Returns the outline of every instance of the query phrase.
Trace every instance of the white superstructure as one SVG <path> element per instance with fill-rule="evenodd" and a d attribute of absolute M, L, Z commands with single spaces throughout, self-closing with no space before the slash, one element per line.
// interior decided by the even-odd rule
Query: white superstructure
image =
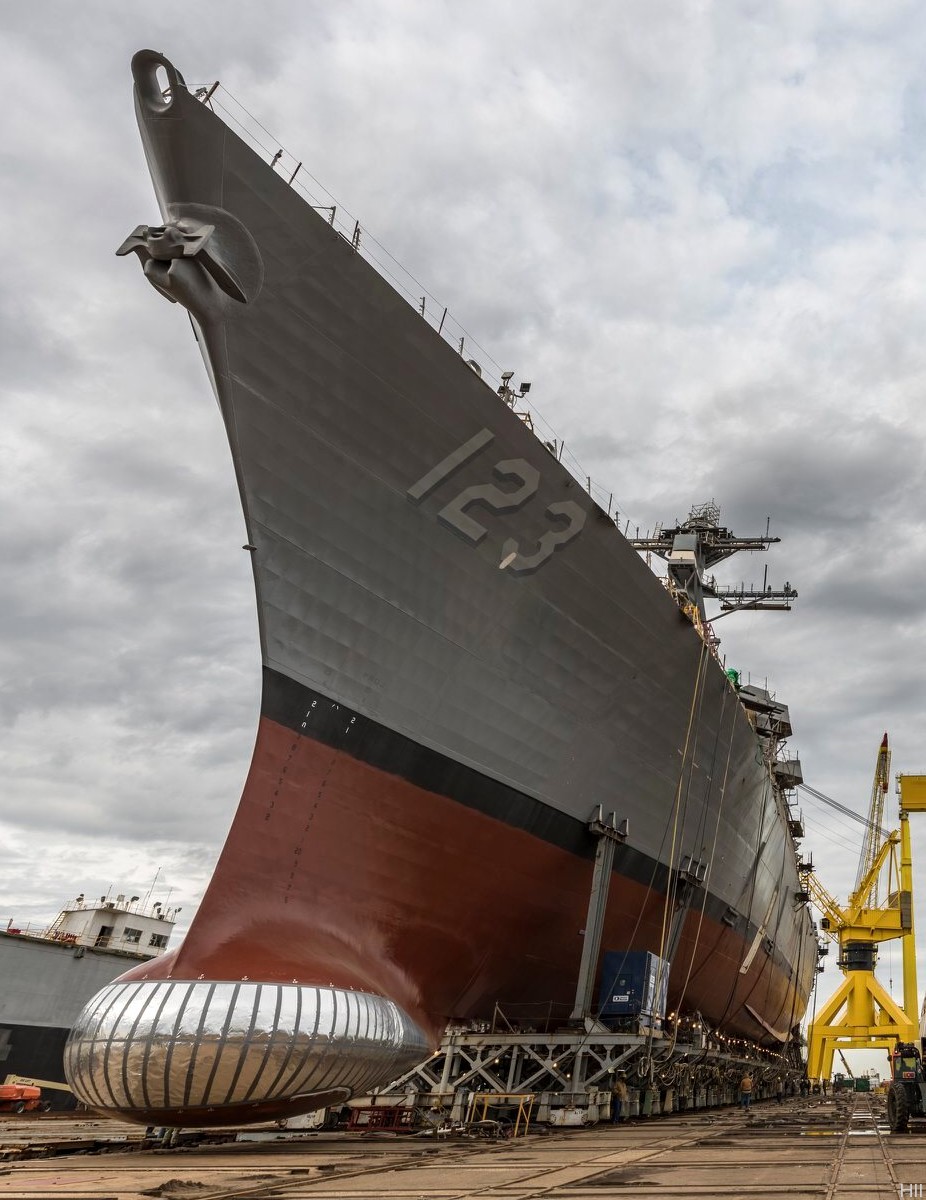
<path fill-rule="evenodd" d="M 159 901 L 149 903 L 136 896 L 101 896 L 98 902 L 88 902 L 82 894 L 63 908 L 50 926 L 40 929 L 29 926 L 17 926 L 10 920 L 5 933 L 42 939 L 70 945 L 123 951 L 139 957 L 150 958 L 159 956 L 166 949 L 179 909 L 168 909 Z"/>

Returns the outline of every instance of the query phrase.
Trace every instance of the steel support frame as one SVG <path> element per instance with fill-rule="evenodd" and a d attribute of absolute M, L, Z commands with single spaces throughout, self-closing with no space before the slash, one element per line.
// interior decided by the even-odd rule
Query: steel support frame
<path fill-rule="evenodd" d="M 827 1079 L 831 1078 L 834 1054 L 839 1049 L 882 1049 L 889 1052 L 898 1041 L 915 1041 L 918 1031 L 902 1007 L 894 1000 L 872 971 L 853 971 L 847 973 L 844 981 L 819 1012 L 809 1031 L 808 1060 L 808 1077 L 812 1079 Z"/>
<path fill-rule="evenodd" d="M 566 1028 L 546 1033 L 450 1032 L 432 1056 L 377 1093 L 374 1103 L 387 1096 L 423 1107 L 441 1106 L 456 1121 L 463 1121 L 472 1093 L 532 1094 L 538 1097 L 537 1120 L 554 1120 L 567 1108 L 573 1118 L 559 1123 L 580 1124 L 609 1116 L 611 1087 L 617 1070 L 628 1072 L 631 1113 L 644 1115 L 737 1102 L 739 1077 L 748 1069 L 757 1079 L 757 1093 L 761 1093 L 764 1079 L 781 1075 L 796 1081 L 801 1072 L 780 1064 L 719 1050 L 701 1034 L 690 1034 L 692 1040 L 681 1044 L 669 1036 L 612 1032 L 587 1021 L 585 1028 Z"/>
<path fill-rule="evenodd" d="M 591 1012 L 593 988 L 599 962 L 600 950 L 614 857 L 616 847 L 626 841 L 628 834 L 628 824 L 625 819 L 618 826 L 615 813 L 611 811 L 606 821 L 600 804 L 589 819 L 588 829 L 598 839 L 581 957 L 571 1019 L 580 1020 Z"/>

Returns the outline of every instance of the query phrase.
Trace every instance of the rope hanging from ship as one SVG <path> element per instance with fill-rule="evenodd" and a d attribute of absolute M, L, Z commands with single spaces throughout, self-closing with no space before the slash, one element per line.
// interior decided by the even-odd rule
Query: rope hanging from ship
<path fill-rule="evenodd" d="M 697 972 L 693 971 L 694 963 L 700 943 L 708 895 L 708 886 L 717 846 L 727 787 L 732 749 L 732 740 L 728 738 L 728 750 L 721 785 L 717 812 L 708 860 L 707 873 L 696 927 L 684 982 L 676 1002 L 676 1010 L 681 1013 L 690 982 L 698 977 L 711 956 L 706 954 Z M 729 695 L 729 688 L 725 688 L 712 751 L 709 785 L 705 792 L 701 823 L 698 832 L 703 835 L 709 800 L 713 787 L 721 729 Z M 681 1023 L 677 1020 L 673 1024 L 671 1041 L 660 1056 L 661 1061 L 674 1052 Z M 697 1013 L 698 1024 L 706 1024 Z M 700 1058 L 707 1058 L 706 1047 Z M 732 720 L 736 720 L 736 709 L 732 713 Z M 723 937 L 720 933 L 717 940 Z"/>
<path fill-rule="evenodd" d="M 672 861 L 667 865 L 661 860 L 670 826 L 668 820 L 663 828 L 662 837 L 642 902 L 637 909 L 637 915 L 627 943 L 630 948 L 634 943 L 648 905 L 649 899 L 655 888 L 657 875 L 668 872 L 668 883 L 672 880 Z M 703 689 L 703 678 L 704 647 L 703 642 L 696 675 L 695 684 L 689 711 L 689 722 L 676 791 L 676 797 L 674 809 L 677 813 L 688 757 L 688 744 L 693 714 L 697 706 L 699 695 Z M 595 1013 L 596 1019 L 601 1017 L 600 1006 Z M 665 903 L 670 903 L 670 898 L 667 891 Z"/>
<path fill-rule="evenodd" d="M 716 817 L 698 919 L 686 973 L 676 1005 L 676 1011 L 681 1012 L 690 982 L 700 974 L 710 957 L 707 953 L 697 972 L 693 972 L 694 962 L 701 937 L 708 896 L 710 879 L 716 852 L 727 787 L 732 749 L 732 739 L 728 739 L 728 748 L 720 790 Z M 713 774 L 723 717 L 727 701 L 727 691 L 725 691 L 716 733 L 712 760 L 711 787 L 713 783 Z M 674 1049 L 677 1039 L 678 1024 L 674 1023 L 671 1049 Z M 707 812 L 707 800 L 711 790 L 710 786 L 706 792 L 704 812 Z M 732 718 L 735 720 L 735 709 Z"/>
<path fill-rule="evenodd" d="M 672 910 L 677 897 L 677 878 L 676 869 L 677 861 L 681 861 L 681 842 L 679 831 L 686 815 L 694 762 L 694 748 L 698 739 L 692 739 L 692 732 L 700 722 L 700 710 L 705 680 L 705 667 L 708 656 L 707 644 L 702 641 L 682 751 L 682 759 L 671 818 L 671 839 L 667 865 L 668 883 L 663 910 L 659 949 L 659 955 L 661 959 L 666 946 Z M 687 772 L 687 788 L 685 786 Z"/>
<path fill-rule="evenodd" d="M 786 1056 L 791 1048 L 791 1035 L 794 1028 L 799 983 L 800 979 L 792 974 L 790 981 L 790 1010 L 786 1027 L 789 1035 L 787 1040 L 781 1044 L 777 1055 L 782 1064 L 786 1066 Z M 778 911 L 771 937 L 772 944 L 777 944 L 781 923 L 788 909 L 789 893 L 783 888 L 778 895 Z M 795 961 L 799 964 L 802 960 L 808 926 L 802 922 L 798 932 L 798 949 Z M 753 986 L 742 1002 L 747 1004 L 754 994 L 772 960 L 767 958 Z M 788 858 L 789 844 L 785 840 L 782 845 L 782 860 L 779 878 L 784 878 Z M 762 1011 L 768 1011 L 768 1004 L 773 982 L 770 971 L 766 978 L 766 1001 Z M 772 795 L 777 795 L 771 771 L 769 777 Z"/>
<path fill-rule="evenodd" d="M 708 963 L 708 954 L 697 970 L 692 970 L 699 942 L 706 904 L 706 893 L 702 900 L 692 953 L 689 959 L 687 973 L 676 1005 L 680 1012 L 690 983 L 697 979 Z M 763 834 L 769 797 L 773 792 L 771 773 L 764 789 L 762 808 L 757 835 L 757 845 L 751 877 L 748 912 L 752 909 L 757 879 L 757 866 L 761 854 Z M 713 855 L 716 845 L 729 771 L 731 747 L 728 751 L 720 797 L 720 802 L 709 864 L 713 862 Z M 772 983 L 771 974 L 765 975 L 770 960 L 766 960 L 748 995 L 743 999 L 743 1003 L 747 1002 L 765 977 L 766 995 L 770 994 Z M 797 998 L 798 980 L 793 980 L 790 990 L 790 1011 L 787 1026 L 789 1031 L 793 1029 Z M 774 943 L 784 915 L 787 896 L 783 891 L 779 898 L 774 925 Z M 737 989 L 738 979 L 734 979 L 719 1026 L 728 1018 Z M 801 960 L 807 929 L 800 927 L 797 960 Z M 666 1056 L 671 1054 L 677 1039 L 677 1024 L 671 1042 L 660 1057 L 664 1061 Z M 785 1052 L 789 1042 L 777 1051 L 776 1058 L 785 1066 Z M 782 877 L 787 857 L 787 844 L 783 843 Z M 744 965 L 749 952 L 745 947 L 740 962 L 740 969 Z M 712 761 L 712 775 L 716 760 L 716 744 Z M 718 937 L 718 943 L 723 937 L 722 932 Z"/>
<path fill-rule="evenodd" d="M 670 828 L 673 833 L 668 862 L 669 882 L 664 899 L 659 958 L 663 958 L 672 912 L 677 896 L 677 864 L 681 859 L 682 847 L 677 831 L 684 825 L 691 793 L 695 748 L 697 744 L 706 675 L 704 666 L 712 648 L 703 641 L 696 674 L 671 821 L 665 826 L 660 855 Z M 675 1078 L 678 1064 L 670 1065 L 681 1024 L 680 1020 L 673 1022 L 670 1041 L 654 1055 L 652 1028 L 633 1068 L 642 1080 L 665 1085 Z M 697 978 L 706 965 L 706 958 L 696 972 L 693 967 L 700 943 L 707 900 L 706 887 L 702 898 L 684 982 L 676 1006 L 680 1010 L 691 981 Z M 720 733 L 728 698 L 725 692 L 714 740 L 708 786 L 705 792 L 698 832 L 704 834 L 709 800 L 713 787 Z M 716 850 L 728 782 L 732 748 L 730 744 L 724 766 L 717 817 L 714 825 L 709 865 Z M 757 837 L 756 865 L 758 861 L 770 793 L 770 778 L 764 790 Z M 735 980 L 718 1028 L 729 1015 L 737 984 Z M 749 912 L 754 901 L 757 874 L 755 869 L 751 872 Z M 700 1058 L 687 1064 L 692 1067 L 706 1059 L 709 1051 L 706 1044 Z M 764 1070 L 763 1077 L 778 1070 L 778 1066 L 774 1064 Z M 638 915 L 632 935 L 638 931 L 642 915 Z M 749 950 L 744 949 L 739 966 L 745 962 Z M 697 1024 L 709 1029 L 697 1013 Z M 791 1028 L 796 991 L 792 990 L 792 1015 Z M 647 896 L 656 882 L 654 876 L 647 890 Z M 762 979 L 764 967 L 750 994 Z M 783 1060 L 783 1053 L 779 1050 L 775 1058 Z M 775 928 L 781 923 L 780 909 Z M 801 929 L 801 942 L 805 931 Z"/>
<path fill-rule="evenodd" d="M 750 892 L 747 912 L 752 912 L 758 875 L 758 867 L 767 837 L 763 840 L 769 798 L 775 795 L 775 788 L 770 769 L 763 790 L 762 806 L 757 832 L 757 842 L 753 860 L 753 868 L 750 874 Z M 729 1016 L 738 988 L 740 975 L 751 950 L 744 946 L 744 952 L 740 961 L 740 970 L 734 978 L 720 1022 L 721 1026 Z M 742 1000 L 744 1006 L 754 994 L 771 962 L 770 957 L 766 957 L 761 969 L 749 992 Z M 789 1031 L 793 1030 L 798 981 L 792 979 L 791 994 L 791 1010 L 787 1027 Z M 778 897 L 778 912 L 775 927 L 776 934 L 786 907 L 787 893 L 783 892 Z M 805 941 L 806 929 L 802 924 L 799 933 L 797 961 L 800 962 Z M 776 1055 L 783 1062 L 785 1050 L 780 1047 Z M 783 867 L 787 857 L 787 843 L 783 844 Z M 771 985 L 771 977 L 765 982 L 768 990 Z"/>
<path fill-rule="evenodd" d="M 659 957 L 663 957 L 671 912 L 674 907 L 676 896 L 676 853 L 681 856 L 681 845 L 678 835 L 679 824 L 684 825 L 694 765 L 694 750 L 697 743 L 697 731 L 700 727 L 703 696 L 707 673 L 705 669 L 710 653 L 710 646 L 702 640 L 697 664 L 686 729 L 671 821 L 666 822 L 653 869 L 628 942 L 628 947 L 633 945 L 656 882 L 656 876 L 662 871 L 667 872 L 667 885 L 664 902 Z M 653 1068 L 652 1033 L 651 1029 L 645 1047 L 638 1053 L 636 1063 L 631 1059 L 627 1064 L 628 1069 L 642 1071 L 641 1078 L 651 1076 Z M 702 808 L 702 817 L 698 828 L 703 832 L 705 813 L 713 781 L 713 768 L 719 736 L 719 729 L 727 697 L 725 692 L 712 761 L 712 769 Z M 662 864 L 662 854 L 670 827 L 673 837 L 667 864 Z M 673 1025 L 670 1055 L 676 1043 L 678 1024 Z M 700 931 L 700 921 L 691 956 L 696 953 Z M 580 1044 L 580 1048 L 591 1041 L 593 1035 L 589 1032 Z M 701 910 L 702 919 L 706 900 L 706 889 Z M 596 1010 L 595 1017 L 601 1019 L 601 1007 Z M 719 822 L 715 827 L 714 847 Z M 725 771 L 723 787 L 727 786 Z M 657 992 L 662 984 L 657 980 Z"/>
<path fill-rule="evenodd" d="M 678 901 L 679 875 L 678 868 L 681 862 L 682 844 L 680 830 L 684 828 L 691 788 L 697 742 L 701 723 L 703 698 L 706 679 L 706 665 L 710 657 L 708 644 L 702 638 L 682 750 L 682 757 L 671 820 L 671 840 L 666 868 L 668 873 L 667 885 L 663 907 L 658 956 L 660 965 L 657 969 L 656 994 L 661 994 L 666 951 L 672 921 Z M 653 1045 L 654 1029 L 651 1025 L 645 1044 L 644 1056 L 651 1078 L 654 1068 Z M 673 1028 L 671 1051 L 675 1046 L 677 1024 Z"/>

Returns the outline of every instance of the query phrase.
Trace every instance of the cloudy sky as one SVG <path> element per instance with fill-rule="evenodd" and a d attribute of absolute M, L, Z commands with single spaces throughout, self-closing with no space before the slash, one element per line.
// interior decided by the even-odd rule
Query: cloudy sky
<path fill-rule="evenodd" d="M 735 530 L 783 537 L 768 557 L 770 582 L 796 585 L 801 596 L 792 614 L 738 615 L 717 626 L 728 661 L 788 702 L 807 782 L 864 812 L 881 732 L 891 732 L 895 770 L 926 770 L 922 653 L 926 583 L 922 398 L 926 389 L 925 23 L 919 3 L 804 0 L 587 0 L 571 7 L 542 0 L 253 3 L 46 3 L 2 7 L 3 78 L 0 452 L 0 917 L 43 921 L 76 892 L 146 891 L 159 867 L 158 896 L 193 912 L 232 816 L 249 759 L 258 706 L 259 660 L 250 567 L 225 435 L 183 312 L 164 303 L 114 250 L 135 225 L 158 216 L 132 115 L 130 56 L 142 46 L 165 51 L 193 86 L 223 81 L 216 99 L 274 148 L 307 172 L 427 289 L 429 312 L 447 305 L 485 369 L 532 380 L 536 416 L 640 531 L 685 515 L 690 505 L 714 497 Z M 860 828 L 802 800 L 812 850 L 823 880 L 838 895 L 853 884 Z M 763 558 L 733 561 L 724 581 L 762 581 Z M 926 862 L 926 819 L 915 840 Z M 917 906 L 926 936 L 926 887 Z"/>

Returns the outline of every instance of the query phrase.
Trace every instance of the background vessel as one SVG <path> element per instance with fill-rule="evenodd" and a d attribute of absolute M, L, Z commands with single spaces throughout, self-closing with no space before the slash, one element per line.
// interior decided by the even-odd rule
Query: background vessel
<path fill-rule="evenodd" d="M 0 1079 L 13 1074 L 64 1084 L 63 1052 L 68 1033 L 88 999 L 138 961 L 147 961 L 165 952 L 177 914 L 160 902 L 144 903 L 136 896 L 119 895 L 88 902 L 82 894 L 63 908 L 51 924 L 34 926 L 9 919 L 0 936 Z M 74 1101 L 69 1092 L 47 1089 L 44 1098 L 55 1108 L 71 1107 Z"/>

